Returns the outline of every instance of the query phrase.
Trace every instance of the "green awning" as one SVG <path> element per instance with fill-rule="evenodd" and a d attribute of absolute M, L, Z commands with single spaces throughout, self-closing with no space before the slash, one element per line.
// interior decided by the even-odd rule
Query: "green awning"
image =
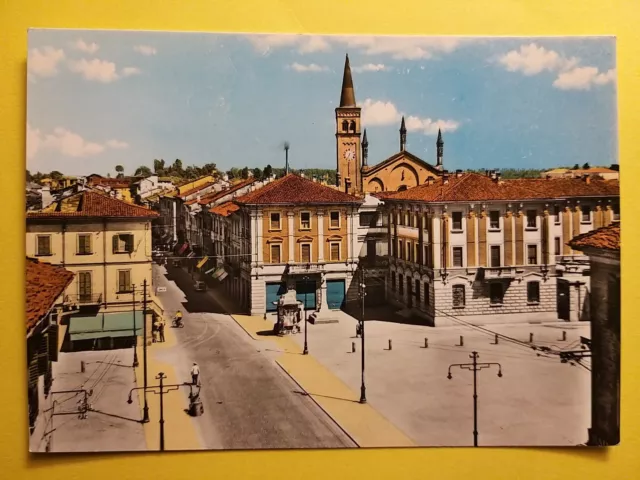
<path fill-rule="evenodd" d="M 70 318 L 69 332 L 71 341 L 113 337 L 126 337 L 134 335 L 134 314 L 132 310 L 131 312 L 109 313 L 103 313 L 93 316 L 75 316 Z M 142 331 L 144 320 L 142 311 L 135 311 L 135 336 L 143 335 Z"/>

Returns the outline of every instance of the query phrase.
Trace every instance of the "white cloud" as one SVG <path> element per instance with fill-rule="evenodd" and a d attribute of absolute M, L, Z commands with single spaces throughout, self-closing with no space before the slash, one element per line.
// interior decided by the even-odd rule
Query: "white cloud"
<path fill-rule="evenodd" d="M 317 36 L 313 36 L 309 37 L 305 37 L 301 42 L 298 48 L 298 52 L 302 54 L 318 52 L 330 51 L 331 47 L 329 43 L 323 37 Z"/>
<path fill-rule="evenodd" d="M 130 145 L 126 142 L 121 141 L 114 139 L 106 141 L 106 145 L 110 148 L 115 149 L 127 149 Z"/>
<path fill-rule="evenodd" d="M 369 63 L 363 65 L 352 67 L 352 71 L 357 73 L 366 72 L 370 72 L 387 71 L 391 69 L 388 67 L 383 64 L 377 64 Z"/>
<path fill-rule="evenodd" d="M 146 56 L 156 55 L 157 53 L 157 49 L 151 46 L 145 45 L 138 45 L 133 47 L 134 51 Z"/>
<path fill-rule="evenodd" d="M 399 124 L 403 115 L 392 102 L 376 101 L 367 98 L 362 105 L 362 119 L 363 125 L 368 126 Z M 432 119 L 427 117 L 423 118 L 417 116 L 405 114 L 405 125 L 408 131 L 417 131 L 427 135 L 436 135 L 439 128 L 444 132 L 451 132 L 456 130 L 461 126 L 459 122 L 452 120 Z"/>
<path fill-rule="evenodd" d="M 546 49 L 533 43 L 526 45 L 522 45 L 519 50 L 512 50 L 497 59 L 508 71 L 515 72 L 520 72 L 528 76 L 539 74 L 544 70 L 553 71 L 572 68 L 579 62 L 575 57 L 571 58 L 565 58 L 555 51 Z"/>
<path fill-rule="evenodd" d="M 268 55 L 275 50 L 288 47 L 297 51 L 301 54 L 304 54 L 331 50 L 331 46 L 326 37 L 303 35 L 281 34 L 271 34 L 267 35 L 251 35 L 247 37 L 250 42 L 254 47 L 257 52 L 264 56 Z"/>
<path fill-rule="evenodd" d="M 28 159 L 32 159 L 39 152 L 43 150 L 49 150 L 57 152 L 65 156 L 75 158 L 84 158 L 96 155 L 104 152 L 107 148 L 116 149 L 125 149 L 129 147 L 128 143 L 115 139 L 109 140 L 103 144 L 85 140 L 82 136 L 63 127 L 56 127 L 52 133 L 45 134 L 38 129 L 33 127 L 28 122 L 26 138 L 27 140 L 26 150 Z"/>
<path fill-rule="evenodd" d="M 68 67 L 72 72 L 81 74 L 86 80 L 107 83 L 112 82 L 124 77 L 140 74 L 141 70 L 136 67 L 125 67 L 119 73 L 115 63 L 105 60 L 95 58 L 91 60 L 83 59 L 77 61 L 71 60 L 68 63 Z"/>
<path fill-rule="evenodd" d="M 127 67 L 123 68 L 121 73 L 123 77 L 131 76 L 133 75 L 137 75 L 141 73 L 140 69 L 136 67 Z"/>
<path fill-rule="evenodd" d="M 309 64 L 302 64 L 295 62 L 292 64 L 287 66 L 287 68 L 295 71 L 300 73 L 311 72 L 322 72 L 327 71 L 330 69 L 325 66 L 321 66 L 313 63 Z"/>
<path fill-rule="evenodd" d="M 58 72 L 57 66 L 65 57 L 65 52 L 61 49 L 56 49 L 50 46 L 46 46 L 41 49 L 35 48 L 29 51 L 27 67 L 30 74 L 43 77 L 54 77 Z"/>
<path fill-rule="evenodd" d="M 99 48 L 98 44 L 94 42 L 90 43 L 86 43 L 83 39 L 77 39 L 76 41 L 71 43 L 71 47 L 77 50 L 87 53 L 92 54 L 96 52 Z"/>
<path fill-rule="evenodd" d="M 603 85 L 615 81 L 616 73 L 613 68 L 604 73 L 600 73 L 597 67 L 578 67 L 569 71 L 560 73 L 557 79 L 553 82 L 553 86 L 559 89 L 566 90 L 587 90 L 591 89 L 592 85 Z"/>

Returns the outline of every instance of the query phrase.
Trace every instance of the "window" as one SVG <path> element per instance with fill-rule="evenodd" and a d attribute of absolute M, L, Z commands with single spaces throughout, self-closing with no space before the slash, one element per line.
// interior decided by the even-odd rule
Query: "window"
<path fill-rule="evenodd" d="M 404 291 L 404 278 L 402 274 L 398 274 L 398 280 L 399 294 L 402 295 L 403 295 Z"/>
<path fill-rule="evenodd" d="M 92 253 L 91 242 L 91 234 L 78 234 L 78 244 L 77 255 L 88 255 Z"/>
<path fill-rule="evenodd" d="M 311 216 L 310 212 L 301 212 L 300 215 L 300 228 L 303 230 L 310 230 L 311 228 Z"/>
<path fill-rule="evenodd" d="M 527 283 L 527 303 L 539 303 L 540 299 L 540 283 L 536 281 L 532 281 Z"/>
<path fill-rule="evenodd" d="M 421 262 L 425 265 L 428 265 L 428 261 L 429 247 L 428 245 L 424 245 L 423 260 L 422 258 L 423 262 Z"/>
<path fill-rule="evenodd" d="M 396 239 L 395 238 L 392 242 L 392 248 L 393 250 L 392 255 L 396 258 L 398 258 L 398 240 Z"/>
<path fill-rule="evenodd" d="M 452 215 L 452 230 L 462 230 L 462 212 L 453 212 Z"/>
<path fill-rule="evenodd" d="M 404 242 L 401 240 L 399 240 L 398 243 L 399 248 L 398 252 L 399 252 L 398 258 L 403 259 L 404 259 Z"/>
<path fill-rule="evenodd" d="M 391 288 L 395 293 L 396 287 L 396 274 L 392 272 L 391 275 Z"/>
<path fill-rule="evenodd" d="M 36 256 L 47 256 L 52 255 L 51 248 L 51 235 L 37 235 Z"/>
<path fill-rule="evenodd" d="M 366 244 L 367 246 L 367 258 L 371 260 L 371 261 L 375 260 L 377 251 L 377 242 L 374 238 L 373 240 L 367 240 Z"/>
<path fill-rule="evenodd" d="M 528 245 L 527 248 L 527 260 L 528 264 L 533 265 L 537 264 L 538 263 L 537 256 L 537 245 Z"/>
<path fill-rule="evenodd" d="M 591 221 L 591 207 L 589 206 L 583 206 L 581 210 L 582 214 L 581 221 L 584 223 L 590 223 Z"/>
<path fill-rule="evenodd" d="M 500 212 L 495 210 L 489 212 L 490 222 L 489 228 L 492 229 L 496 229 L 496 230 L 500 228 Z"/>
<path fill-rule="evenodd" d="M 492 267 L 496 268 L 501 266 L 501 250 L 500 246 L 491 246 L 490 249 L 490 253 L 491 267 Z"/>
<path fill-rule="evenodd" d="M 555 255 L 561 255 L 561 241 L 560 237 L 555 237 L 554 240 L 554 249 Z"/>
<path fill-rule="evenodd" d="M 133 248 L 134 238 L 133 234 L 117 234 L 113 236 L 113 253 L 133 253 Z"/>
<path fill-rule="evenodd" d="M 270 230 L 280 230 L 281 228 L 281 218 L 280 213 L 274 212 L 273 211 L 270 215 Z"/>
<path fill-rule="evenodd" d="M 561 210 L 559 206 L 555 205 L 553 209 L 554 211 L 554 218 L 555 224 L 560 224 L 561 222 Z"/>
<path fill-rule="evenodd" d="M 406 257 L 407 261 L 411 262 L 412 260 L 412 255 L 411 242 L 407 241 L 406 244 Z"/>
<path fill-rule="evenodd" d="M 425 282 L 424 285 L 424 301 L 425 305 L 430 305 L 430 298 L 429 287 L 429 283 Z"/>
<path fill-rule="evenodd" d="M 415 214 L 413 216 L 413 225 L 411 225 L 415 228 L 418 228 L 418 216 L 419 215 Z"/>
<path fill-rule="evenodd" d="M 502 304 L 504 297 L 504 291 L 502 283 L 497 282 L 493 282 L 489 284 L 490 290 L 490 304 Z"/>
<path fill-rule="evenodd" d="M 404 218 L 402 216 L 399 212 L 396 216 L 396 224 L 401 226 L 402 225 L 403 225 L 402 219 Z"/>
<path fill-rule="evenodd" d="M 612 206 L 613 216 L 613 220 L 615 221 L 619 221 L 620 219 L 620 208 L 619 204 L 615 203 Z"/>
<path fill-rule="evenodd" d="M 452 291 L 453 307 L 456 308 L 463 308 L 465 305 L 465 285 L 455 285 L 452 287 Z"/>
<path fill-rule="evenodd" d="M 305 244 L 301 244 L 301 261 L 304 263 L 311 263 L 311 244 L 309 243 L 303 243 Z"/>
<path fill-rule="evenodd" d="M 420 295 L 420 281 L 416 279 L 415 282 L 414 294 L 415 294 L 418 299 Z"/>
<path fill-rule="evenodd" d="M 270 247 L 270 263 L 278 264 L 281 263 L 281 244 L 272 244 Z"/>
<path fill-rule="evenodd" d="M 462 267 L 463 265 L 463 248 L 461 247 L 454 247 L 452 248 L 453 254 L 453 266 L 456 267 Z"/>
<path fill-rule="evenodd" d="M 131 270 L 118 270 L 118 293 L 128 293 L 132 292 L 131 277 Z"/>
<path fill-rule="evenodd" d="M 349 123 L 347 120 L 344 120 L 342 123 L 342 129 L 345 133 L 346 132 L 348 131 Z"/>
<path fill-rule="evenodd" d="M 340 228 L 340 212 L 338 211 L 331 211 L 330 214 L 330 228 Z"/>
<path fill-rule="evenodd" d="M 78 293 L 80 302 L 87 301 L 91 300 L 92 290 L 92 283 L 91 272 L 78 272 Z"/>
<path fill-rule="evenodd" d="M 364 212 L 359 214 L 359 225 L 362 227 L 372 227 L 376 226 L 377 220 L 377 216 L 375 212 Z"/>
<path fill-rule="evenodd" d="M 536 210 L 527 210 L 526 214 L 527 218 L 527 228 L 537 228 L 537 214 Z"/>
<path fill-rule="evenodd" d="M 330 260 L 333 261 L 339 261 L 340 259 L 340 242 L 331 242 L 330 245 Z"/>

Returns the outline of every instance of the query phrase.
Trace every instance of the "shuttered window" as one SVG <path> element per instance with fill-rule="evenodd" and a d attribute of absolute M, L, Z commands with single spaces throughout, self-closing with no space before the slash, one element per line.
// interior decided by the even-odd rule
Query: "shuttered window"
<path fill-rule="evenodd" d="M 528 245 L 527 248 L 527 254 L 528 264 L 534 265 L 538 263 L 537 256 L 537 245 Z"/>
<path fill-rule="evenodd" d="M 92 283 L 91 272 L 78 272 L 78 293 L 81 301 L 84 299 L 90 299 L 92 292 Z"/>
<path fill-rule="evenodd" d="M 113 236 L 113 253 L 117 254 L 124 253 L 132 253 L 134 244 L 134 238 L 133 234 L 117 234 Z"/>
<path fill-rule="evenodd" d="M 272 244 L 270 248 L 271 259 L 270 257 L 271 263 L 277 264 L 281 263 L 281 245 L 279 244 Z"/>
<path fill-rule="evenodd" d="M 330 245 L 330 260 L 333 261 L 339 261 L 340 259 L 340 243 L 338 242 L 331 242 Z"/>
<path fill-rule="evenodd" d="M 78 246 L 77 255 L 88 255 L 92 253 L 91 240 L 91 234 L 78 234 Z"/>
<path fill-rule="evenodd" d="M 452 215 L 452 230 L 462 230 L 462 212 L 453 212 Z"/>
<path fill-rule="evenodd" d="M 308 244 L 302 244 L 301 247 L 301 261 L 304 263 L 310 263 L 311 261 L 311 244 L 306 243 Z"/>
<path fill-rule="evenodd" d="M 491 246 L 490 250 L 491 256 L 491 267 L 497 268 L 496 267 L 501 267 L 501 253 L 500 246 Z"/>
<path fill-rule="evenodd" d="M 463 248 L 461 247 L 453 247 L 453 266 L 456 267 L 462 267 L 463 265 Z"/>
<path fill-rule="evenodd" d="M 118 293 L 128 293 L 132 291 L 131 278 L 131 270 L 118 270 Z"/>
<path fill-rule="evenodd" d="M 46 256 L 51 255 L 51 235 L 37 235 L 37 244 L 36 249 L 37 247 L 36 256 Z"/>
<path fill-rule="evenodd" d="M 330 214 L 330 228 L 339 228 L 340 226 L 340 212 L 336 211 L 331 211 Z"/>
<path fill-rule="evenodd" d="M 311 229 L 311 216 L 310 212 L 301 212 L 300 215 L 300 228 L 304 230 L 307 230 Z"/>

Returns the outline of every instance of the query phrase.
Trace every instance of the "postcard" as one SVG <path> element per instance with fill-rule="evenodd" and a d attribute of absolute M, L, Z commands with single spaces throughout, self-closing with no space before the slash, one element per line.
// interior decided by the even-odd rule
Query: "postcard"
<path fill-rule="evenodd" d="M 76 452 L 468 446 L 605 446 L 620 443 L 620 208 L 616 92 L 615 37 L 466 37 L 239 34 L 33 29 L 28 37 L 26 155 L 26 299 L 27 387 L 31 452 Z"/>

